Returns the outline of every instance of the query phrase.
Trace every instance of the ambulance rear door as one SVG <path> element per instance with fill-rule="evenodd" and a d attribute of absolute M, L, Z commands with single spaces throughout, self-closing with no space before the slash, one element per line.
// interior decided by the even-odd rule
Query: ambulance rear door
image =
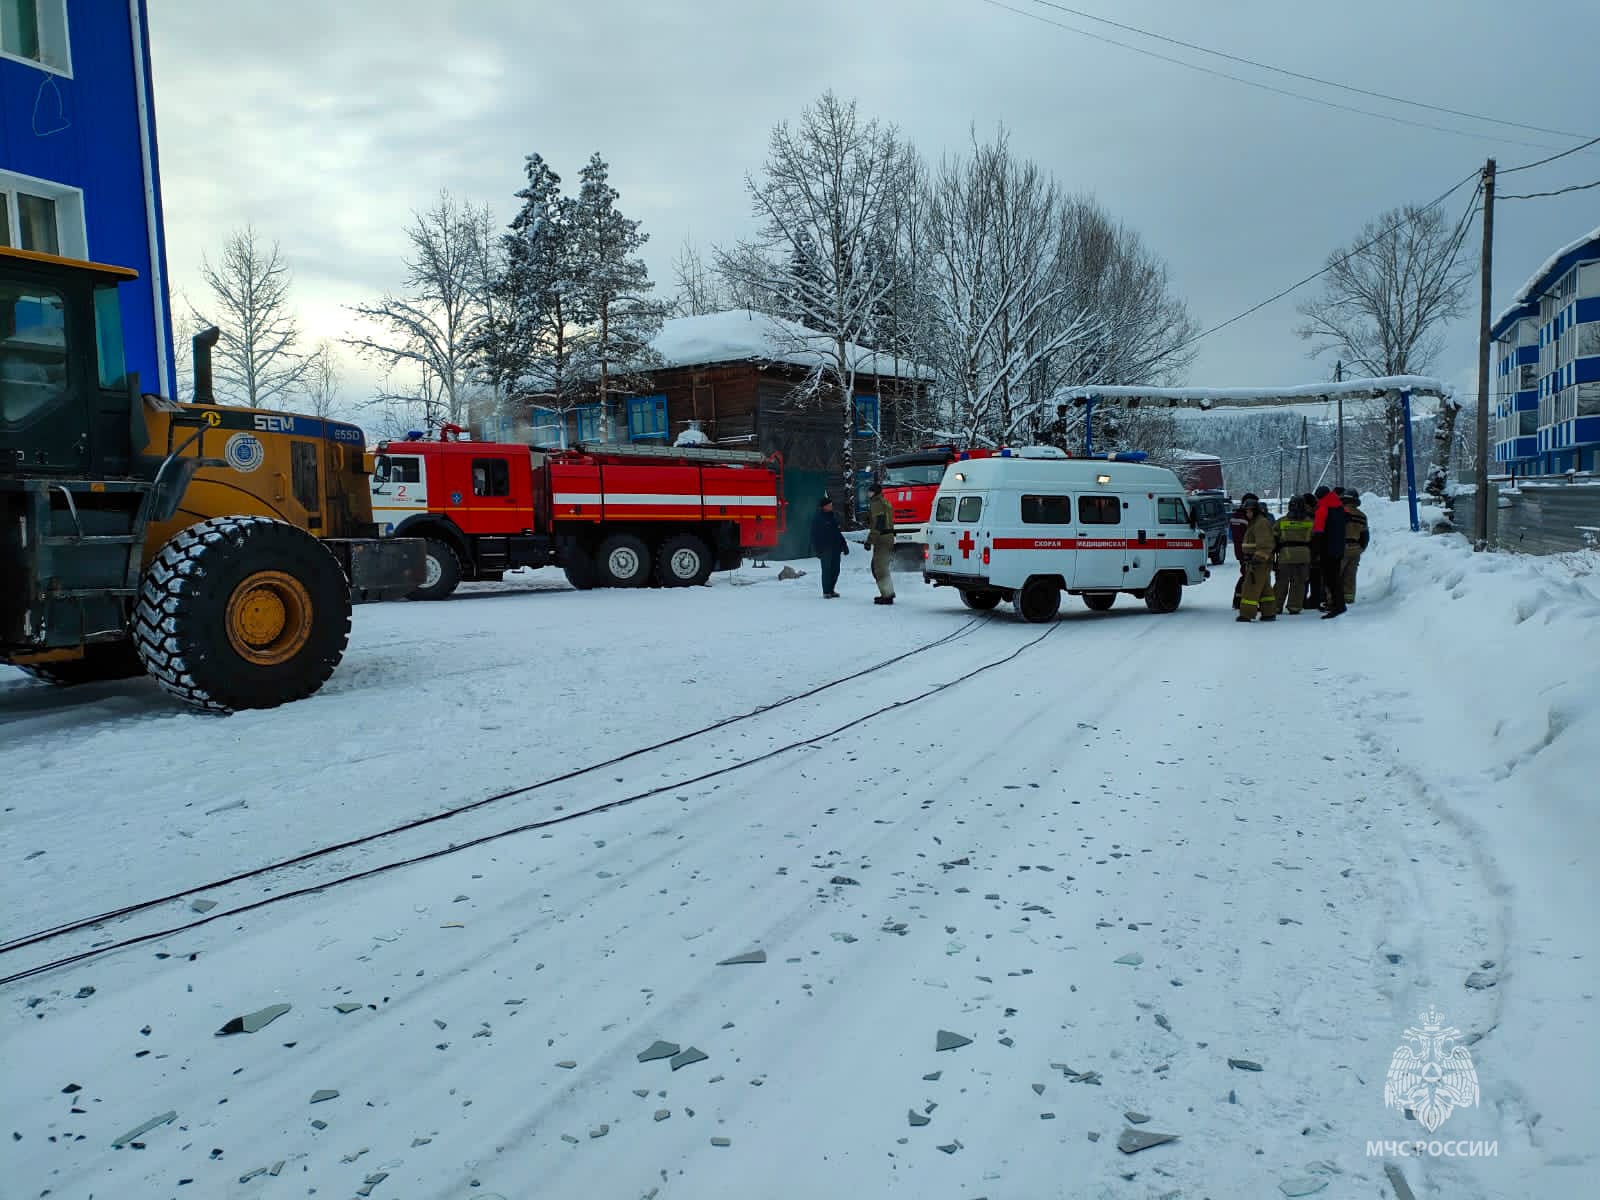
<path fill-rule="evenodd" d="M 975 491 L 948 491 L 941 489 L 934 503 L 934 509 L 930 523 L 926 569 L 931 572 L 971 575 L 976 579 L 986 577 L 989 569 L 983 557 L 990 543 L 985 522 L 988 495 Z"/>

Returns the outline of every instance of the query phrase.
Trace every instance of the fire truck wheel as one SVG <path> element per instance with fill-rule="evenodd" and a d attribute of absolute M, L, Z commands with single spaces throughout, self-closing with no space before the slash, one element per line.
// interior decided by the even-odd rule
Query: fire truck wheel
<path fill-rule="evenodd" d="M 702 539 L 690 534 L 678 534 L 665 539 L 657 553 L 656 566 L 656 578 L 661 585 L 667 587 L 700 586 L 709 579 L 713 565 L 710 551 Z"/>
<path fill-rule="evenodd" d="M 1105 612 L 1112 608 L 1116 599 L 1116 593 L 1087 593 L 1081 597 L 1086 607 L 1095 612 Z"/>
<path fill-rule="evenodd" d="M 575 545 L 562 555 L 563 570 L 567 580 L 572 587 L 580 591 L 591 590 L 598 585 L 595 562 L 592 554 L 582 547 Z"/>
<path fill-rule="evenodd" d="M 1180 607 L 1183 586 L 1174 575 L 1164 574 L 1156 577 L 1147 590 L 1144 598 L 1147 608 L 1152 612 L 1165 614 L 1176 611 Z"/>
<path fill-rule="evenodd" d="M 601 585 L 611 587 L 630 588 L 643 586 L 649 580 L 651 560 L 648 548 L 642 539 L 630 534 L 616 534 L 603 541 L 597 555 L 597 566 Z"/>
<path fill-rule="evenodd" d="M 963 605 L 969 609 L 975 611 L 984 612 L 993 610 L 1000 603 L 1001 597 L 1000 592 L 979 589 L 962 590 L 960 594 Z"/>
<path fill-rule="evenodd" d="M 1017 594 L 1015 602 L 1016 611 L 1026 621 L 1032 623 L 1046 623 L 1055 619 L 1059 613 L 1061 598 L 1061 590 L 1055 579 L 1029 579 Z"/>
<path fill-rule="evenodd" d="M 423 585 L 408 595 L 409 600 L 442 600 L 454 592 L 461 581 L 461 568 L 455 553 L 445 542 L 427 538 L 425 545 L 425 573 Z"/>

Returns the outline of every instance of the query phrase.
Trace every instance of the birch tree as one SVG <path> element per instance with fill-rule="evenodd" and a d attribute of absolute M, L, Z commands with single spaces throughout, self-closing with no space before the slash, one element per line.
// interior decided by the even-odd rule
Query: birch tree
<path fill-rule="evenodd" d="M 267 246 L 249 225 L 228 236 L 217 264 L 203 256 L 201 274 L 211 294 L 209 313 L 191 312 L 193 321 L 218 327 L 221 335 L 213 353 L 214 386 L 219 401 L 259 407 L 280 403 L 295 392 L 307 368 L 306 361 L 294 352 L 300 334 L 290 300 L 292 274 L 276 241 Z"/>
<path fill-rule="evenodd" d="M 1475 268 L 1471 259 L 1460 254 L 1468 222 L 1451 228 L 1438 208 L 1409 207 L 1388 211 L 1366 223 L 1352 249 L 1340 249 L 1330 254 L 1322 293 L 1299 306 L 1305 321 L 1297 333 L 1312 343 L 1312 357 L 1336 351 L 1345 362 L 1374 377 L 1427 373 L 1444 347 L 1444 327 L 1465 312 L 1467 286 Z M 1364 444 L 1380 440 L 1387 463 L 1389 498 L 1398 499 L 1403 477 L 1402 457 L 1403 417 L 1397 396 L 1389 398 L 1374 420 L 1378 428 L 1363 436 Z M 1430 483 L 1437 474 L 1441 490 L 1460 405 L 1449 402 L 1441 408 L 1437 444 L 1446 456 L 1429 470 Z"/>
<path fill-rule="evenodd" d="M 874 316 L 892 284 L 887 261 L 872 252 L 881 245 L 904 183 L 902 142 L 895 128 L 861 118 L 854 101 L 845 102 L 829 90 L 794 123 L 780 122 L 772 131 L 761 179 L 746 176 L 746 187 L 760 229 L 756 239 L 717 255 L 718 270 L 757 305 L 777 298 L 787 307 L 781 311 L 813 333 L 796 335 L 794 349 L 814 352 L 815 362 L 798 392 L 802 401 L 837 395 L 842 402 L 841 475 L 846 491 L 855 494 L 855 380 L 859 364 L 857 347 L 868 340 Z"/>
<path fill-rule="evenodd" d="M 301 381 L 301 391 L 305 405 L 313 415 L 323 419 L 333 417 L 339 403 L 341 377 L 334 343 L 327 339 L 321 339 L 315 351 L 306 359 L 306 369 Z"/>
<path fill-rule="evenodd" d="M 713 268 L 708 267 L 698 248 L 687 236 L 671 266 L 677 293 L 672 303 L 670 315 L 674 317 L 701 316 L 728 309 L 732 304 Z"/>
<path fill-rule="evenodd" d="M 354 306 L 352 312 L 375 327 L 375 332 L 345 340 L 357 353 L 385 369 L 384 385 L 373 403 L 421 413 L 424 422 L 465 424 L 469 395 L 478 382 L 478 347 L 482 294 L 480 287 L 487 217 L 482 209 L 443 192 L 428 210 L 416 213 L 405 234 L 411 249 L 406 259 L 404 285 L 399 294 L 387 293 L 377 302 Z"/>

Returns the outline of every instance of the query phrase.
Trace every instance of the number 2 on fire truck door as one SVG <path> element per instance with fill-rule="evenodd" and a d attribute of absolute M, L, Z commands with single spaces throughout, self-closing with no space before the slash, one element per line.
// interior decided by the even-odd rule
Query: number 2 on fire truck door
<path fill-rule="evenodd" d="M 1118 588 L 1124 586 L 1128 563 L 1126 545 L 1138 535 L 1127 528 L 1124 519 L 1127 515 L 1121 496 L 1113 494 L 1081 494 L 1076 497 L 1077 553 L 1072 587 L 1077 588 Z"/>

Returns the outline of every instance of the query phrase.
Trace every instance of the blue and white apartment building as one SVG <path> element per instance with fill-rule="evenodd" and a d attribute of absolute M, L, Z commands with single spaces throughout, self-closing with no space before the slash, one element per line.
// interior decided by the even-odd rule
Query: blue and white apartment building
<path fill-rule="evenodd" d="M 1491 331 L 1499 350 L 1493 411 L 1496 472 L 1521 476 L 1600 470 L 1600 228 L 1559 250 L 1518 292 L 1512 305 L 1494 322 Z"/>
<path fill-rule="evenodd" d="M 140 279 L 120 286 L 127 369 L 139 372 L 142 390 L 171 396 L 175 374 L 145 0 L 0 0 L 0 245 L 93 260 L 138 270 Z"/>

